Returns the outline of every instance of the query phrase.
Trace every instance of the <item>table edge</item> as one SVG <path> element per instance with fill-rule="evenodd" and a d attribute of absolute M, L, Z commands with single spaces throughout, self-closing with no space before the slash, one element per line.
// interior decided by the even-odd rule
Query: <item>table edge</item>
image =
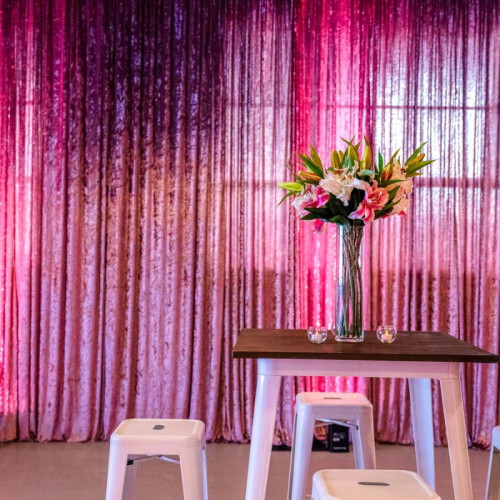
<path fill-rule="evenodd" d="M 312 355 L 306 355 L 294 353 L 281 353 L 277 355 L 270 356 L 259 352 L 237 352 L 233 351 L 232 356 L 233 359 L 285 359 L 308 360 L 328 360 L 359 361 L 375 361 L 390 362 L 394 361 L 419 362 L 437 362 L 460 363 L 495 364 L 499 364 L 500 356 L 493 354 L 485 355 L 481 357 L 464 355 L 458 356 L 449 355 L 446 361 L 443 360 L 441 355 L 428 355 L 424 357 L 415 356 L 410 359 L 406 356 L 391 355 L 391 359 L 387 359 L 386 355 L 347 355 L 336 355 L 328 353 L 319 353 Z"/>

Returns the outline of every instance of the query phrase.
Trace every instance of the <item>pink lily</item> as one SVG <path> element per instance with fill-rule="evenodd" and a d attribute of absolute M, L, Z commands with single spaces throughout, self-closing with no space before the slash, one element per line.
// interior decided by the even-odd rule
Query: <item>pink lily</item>
<path fill-rule="evenodd" d="M 297 210 L 299 214 L 299 217 L 305 215 L 304 212 L 309 213 L 304 209 L 309 208 L 319 208 L 328 203 L 329 197 L 329 193 L 320 187 L 318 186 L 311 186 L 311 188 L 307 188 L 302 195 L 296 196 L 292 204 Z M 319 235 L 326 227 L 327 223 L 320 219 L 313 220 L 313 231 Z"/>
<path fill-rule="evenodd" d="M 326 228 L 327 224 L 326 222 L 320 219 L 317 219 L 313 221 L 313 232 L 317 234 L 321 234 Z"/>
<path fill-rule="evenodd" d="M 305 209 L 310 207 L 311 208 L 319 208 L 323 206 L 328 202 L 329 198 L 329 193 L 324 190 L 320 187 L 313 186 L 305 190 L 303 194 L 299 196 L 296 196 L 292 204 L 296 208 L 299 213 L 299 216 L 302 216 Z"/>
<path fill-rule="evenodd" d="M 349 215 L 349 218 L 354 219 L 362 219 L 366 223 L 372 222 L 375 217 L 375 211 L 383 208 L 387 202 L 389 197 L 388 191 L 384 188 L 379 188 L 377 181 L 373 180 L 373 187 L 368 183 L 363 181 L 365 191 L 365 195 L 357 210 Z"/>

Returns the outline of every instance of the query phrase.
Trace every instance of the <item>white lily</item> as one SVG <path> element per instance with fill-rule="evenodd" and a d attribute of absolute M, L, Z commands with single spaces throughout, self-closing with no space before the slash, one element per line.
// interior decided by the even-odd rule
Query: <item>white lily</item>
<path fill-rule="evenodd" d="M 352 191 L 355 188 L 362 190 L 364 190 L 364 183 L 355 177 L 355 174 L 358 168 L 357 163 L 351 171 L 349 168 L 340 169 L 336 170 L 332 173 L 330 172 L 320 181 L 319 185 L 326 191 L 330 192 L 340 200 L 341 200 L 346 207 L 349 203 Z"/>

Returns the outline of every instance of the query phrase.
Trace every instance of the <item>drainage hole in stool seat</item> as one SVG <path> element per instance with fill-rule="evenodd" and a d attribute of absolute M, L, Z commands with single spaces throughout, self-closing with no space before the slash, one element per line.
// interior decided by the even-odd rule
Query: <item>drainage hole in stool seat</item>
<path fill-rule="evenodd" d="M 390 486 L 390 483 L 382 482 L 365 482 L 361 481 L 363 482 L 358 482 L 359 485 L 374 486 Z"/>

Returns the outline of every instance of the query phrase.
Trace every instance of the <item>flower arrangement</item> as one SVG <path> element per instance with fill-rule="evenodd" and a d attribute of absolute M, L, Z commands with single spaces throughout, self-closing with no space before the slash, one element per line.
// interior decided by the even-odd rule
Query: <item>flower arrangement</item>
<path fill-rule="evenodd" d="M 379 151 L 377 164 L 373 165 L 371 148 L 365 136 L 365 144 L 361 159 L 359 151 L 361 141 L 354 146 L 354 138 L 349 141 L 342 139 L 347 145 L 345 151 L 333 150 L 331 157 L 331 167 L 325 169 L 316 150 L 311 145 L 310 156 L 299 155 L 303 167 L 295 176 L 295 181 L 279 183 L 278 186 L 288 191 L 280 203 L 289 197 L 294 196 L 292 204 L 298 212 L 300 219 L 313 222 L 315 232 L 320 233 L 325 229 L 327 223 L 333 223 L 340 227 L 338 240 L 340 244 L 335 319 L 332 329 L 336 340 L 340 342 L 362 342 L 364 338 L 363 324 L 362 243 L 365 225 L 377 219 L 408 212 L 413 185 L 412 178 L 422 175 L 420 171 L 434 160 L 424 160 L 425 154 L 421 152 L 425 144 L 420 145 L 403 164 L 397 150 L 385 164 L 382 156 Z"/>
<path fill-rule="evenodd" d="M 331 155 L 331 167 L 325 168 L 315 148 L 310 145 L 310 156 L 299 154 L 302 168 L 295 176 L 295 181 L 278 183 L 278 186 L 288 191 L 280 203 L 290 196 L 295 196 L 292 204 L 296 209 L 301 220 L 313 221 L 315 232 L 320 233 L 325 229 L 327 223 L 334 223 L 340 226 L 363 226 L 377 219 L 408 213 L 413 185 L 412 178 L 423 174 L 419 171 L 434 160 L 424 161 L 425 153 L 420 153 L 426 143 L 421 144 L 402 164 L 398 155 L 400 150 L 396 151 L 385 165 L 382 155 L 379 151 L 377 164 L 373 165 L 371 148 L 365 136 L 365 145 L 361 158 L 359 150 L 362 141 L 354 145 L 354 138 L 349 141 L 342 139 L 347 145 L 344 151 L 334 150 Z"/>

